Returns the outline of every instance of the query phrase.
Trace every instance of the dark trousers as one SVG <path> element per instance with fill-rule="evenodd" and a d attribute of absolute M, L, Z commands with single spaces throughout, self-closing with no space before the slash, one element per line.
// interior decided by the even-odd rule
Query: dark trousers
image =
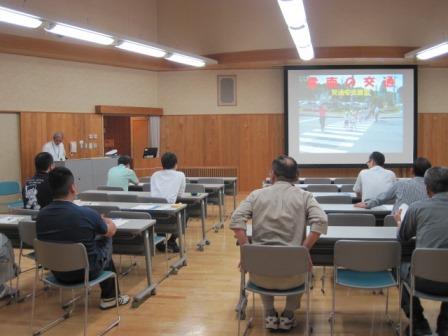
<path fill-rule="evenodd" d="M 448 283 L 442 283 L 419 278 L 416 278 L 415 286 L 417 290 L 430 294 L 448 296 Z M 419 298 L 414 296 L 413 299 L 413 317 L 414 322 L 422 321 L 425 318 L 423 313 L 424 311 Z M 408 318 L 410 317 L 410 295 L 405 286 L 403 286 L 402 300 L 401 305 L 403 310 Z M 438 319 L 438 325 L 448 323 L 448 302 L 442 302 Z M 410 263 L 402 263 L 401 270 L 401 279 L 410 285 Z"/>
<path fill-rule="evenodd" d="M 112 238 L 101 237 L 96 240 L 97 246 L 97 253 L 93 258 L 89 257 L 90 264 L 89 267 L 89 280 L 94 280 L 100 275 L 102 271 L 109 271 L 117 273 L 112 258 Z M 80 271 L 64 272 L 53 272 L 54 276 L 60 281 L 66 283 L 78 283 L 84 281 L 84 270 L 78 270 Z M 100 283 L 101 291 L 101 299 L 115 298 L 115 278 L 109 278 Z"/>

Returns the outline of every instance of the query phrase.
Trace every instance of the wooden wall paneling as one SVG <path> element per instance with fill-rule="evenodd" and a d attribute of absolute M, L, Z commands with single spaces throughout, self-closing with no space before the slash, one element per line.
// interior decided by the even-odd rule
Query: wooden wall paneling
<path fill-rule="evenodd" d="M 448 154 L 447 150 L 448 146 L 448 113 L 420 113 L 418 120 L 418 132 L 419 136 L 418 151 L 418 155 L 426 157 L 432 162 L 433 166 L 448 166 Z"/>
<path fill-rule="evenodd" d="M 22 180 L 34 174 L 34 156 L 41 151 L 44 144 L 51 140 L 54 132 L 59 131 L 64 132 L 64 142 L 66 153 L 69 158 L 82 158 L 104 156 L 103 146 L 103 125 L 102 116 L 84 113 L 57 113 L 35 112 L 20 112 L 21 163 Z M 77 153 L 70 153 L 70 141 L 77 141 Z M 96 143 L 96 148 L 90 147 L 80 148 L 79 140 L 83 140 L 85 144 L 92 143 Z M 89 139 L 90 134 L 96 134 L 97 139 Z"/>

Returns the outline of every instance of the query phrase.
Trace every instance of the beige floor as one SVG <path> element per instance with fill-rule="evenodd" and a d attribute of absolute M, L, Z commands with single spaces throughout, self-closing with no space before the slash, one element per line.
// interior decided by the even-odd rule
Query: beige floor
<path fill-rule="evenodd" d="M 236 335 L 237 323 L 234 308 L 238 298 L 239 288 L 239 274 L 237 267 L 239 252 L 226 220 L 226 228 L 215 234 L 212 230 L 208 234 L 211 244 L 203 252 L 195 251 L 195 245 L 200 236 L 199 220 L 192 220 L 187 231 L 188 255 L 188 266 L 181 269 L 178 274 L 170 277 L 160 284 L 157 290 L 157 295 L 150 298 L 137 309 L 133 309 L 130 305 L 121 308 L 121 325 L 108 334 L 115 335 Z M 341 288 L 337 288 L 337 306 L 336 335 L 394 335 L 383 314 L 385 299 L 385 295 L 374 295 L 370 292 Z M 31 302 L 29 301 L 0 308 L 0 335 L 31 335 L 29 325 Z M 327 289 L 325 295 L 320 292 L 320 282 L 316 282 L 312 295 L 311 322 L 314 328 L 314 335 L 330 335 L 328 319 L 331 308 L 331 268 L 327 268 Z M 62 311 L 58 308 L 59 296 L 57 291 L 42 292 L 37 298 L 37 325 L 42 324 L 54 317 Z M 99 300 L 99 291 L 95 290 L 90 296 L 89 336 L 95 334 L 114 317 L 114 311 L 102 311 L 97 307 Z M 132 296 L 145 284 L 145 271 L 142 257 L 137 257 L 138 267 L 126 277 L 120 279 L 121 291 Z M 45 334 L 49 335 L 82 335 L 82 312 L 83 306 L 79 303 L 73 316 Z M 256 297 L 256 321 L 250 335 L 268 335 L 272 333 L 264 330 L 261 319 L 262 313 L 261 301 Z M 156 255 L 154 262 L 155 277 L 160 279 L 166 268 L 166 264 L 163 255 Z M 430 302 L 423 302 L 432 326 L 438 314 L 438 305 Z M 296 315 L 300 325 L 289 335 L 303 335 L 304 317 L 303 310 L 299 310 Z M 397 318 L 397 292 L 392 289 L 390 306 L 393 318 Z M 22 287 L 25 292 L 31 290 L 32 276 L 30 272 L 23 277 Z M 208 220 L 208 227 L 214 222 L 217 211 L 211 208 Z M 315 266 L 316 279 L 320 278 L 322 268 Z M 129 264 L 130 257 L 124 256 L 123 265 Z M 277 306 L 281 310 L 282 299 Z M 232 202 L 228 197 L 229 208 Z"/>

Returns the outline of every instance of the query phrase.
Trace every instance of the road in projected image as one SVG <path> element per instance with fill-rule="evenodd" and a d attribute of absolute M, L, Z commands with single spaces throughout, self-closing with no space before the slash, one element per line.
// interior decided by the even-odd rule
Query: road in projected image
<path fill-rule="evenodd" d="M 318 116 L 306 115 L 300 116 L 299 127 L 300 145 L 300 152 L 307 153 L 368 153 L 376 150 L 386 153 L 400 153 L 403 149 L 403 121 L 402 117 L 392 116 L 381 116 L 381 113 L 375 116 L 372 112 L 372 115 L 357 116 L 347 115 L 343 117 L 329 116 L 322 118 Z"/>

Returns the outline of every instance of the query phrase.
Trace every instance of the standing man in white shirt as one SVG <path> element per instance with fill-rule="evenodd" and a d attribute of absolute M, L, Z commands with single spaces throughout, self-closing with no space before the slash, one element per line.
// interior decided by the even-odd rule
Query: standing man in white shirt
<path fill-rule="evenodd" d="M 163 170 L 156 172 L 152 175 L 150 180 L 151 184 L 151 195 L 154 197 L 161 197 L 167 199 L 168 203 L 173 204 L 176 202 L 177 196 L 185 192 L 186 180 L 184 173 L 177 171 L 177 158 L 175 154 L 170 152 L 167 152 L 162 155 L 161 160 Z M 180 251 L 176 242 L 177 236 L 172 234 L 167 243 L 168 250 L 175 253 Z M 165 247 L 162 242 L 156 245 L 159 250 L 164 251 Z"/>
<path fill-rule="evenodd" d="M 64 161 L 66 160 L 66 156 L 65 149 L 63 143 L 63 133 L 61 132 L 55 132 L 53 135 L 53 140 L 48 142 L 43 146 L 42 151 L 43 152 L 47 152 L 51 154 L 53 158 L 54 161 Z"/>
<path fill-rule="evenodd" d="M 357 196 L 362 198 L 362 202 L 365 202 L 369 200 L 375 199 L 382 193 L 386 192 L 396 182 L 396 177 L 394 172 L 383 168 L 385 161 L 385 155 L 376 151 L 370 154 L 367 165 L 370 169 L 365 169 L 360 172 L 353 189 L 356 192 Z"/>

